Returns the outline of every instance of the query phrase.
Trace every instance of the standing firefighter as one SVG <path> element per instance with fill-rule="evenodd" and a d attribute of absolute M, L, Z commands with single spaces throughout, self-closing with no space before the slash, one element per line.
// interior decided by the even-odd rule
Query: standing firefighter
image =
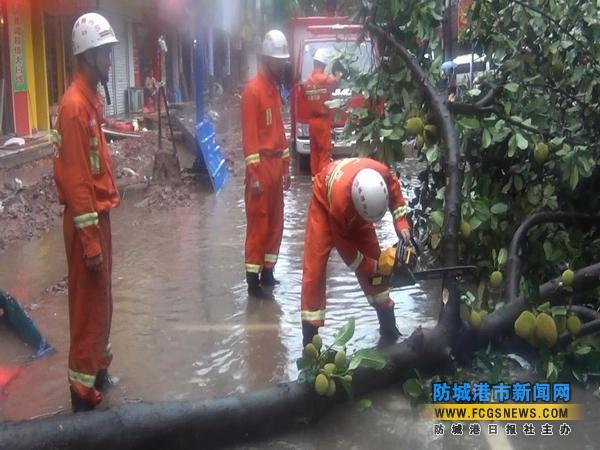
<path fill-rule="evenodd" d="M 289 165 L 289 151 L 281 114 L 281 102 L 278 87 L 286 66 L 289 56 L 287 41 L 283 33 L 277 30 L 271 30 L 265 36 L 262 48 L 262 64 L 258 74 L 248 83 L 242 95 L 242 122 L 243 144 L 246 168 L 245 189 L 245 199 L 247 222 L 247 230 L 245 248 L 246 275 L 249 295 L 262 299 L 270 298 L 270 294 L 263 290 L 263 286 L 273 286 L 278 283 L 273 274 L 278 255 L 283 233 L 283 189 L 288 189 L 290 184 Z"/>
<path fill-rule="evenodd" d="M 332 162 L 316 176 L 313 185 L 313 194 L 309 208 L 304 248 L 304 261 L 301 298 L 301 314 L 304 346 L 306 345 L 324 324 L 326 304 L 326 267 L 330 252 L 335 247 L 346 264 L 354 271 L 369 302 L 375 309 L 379 320 L 381 336 L 387 340 L 395 340 L 401 335 L 395 323 L 394 306 L 387 287 L 370 285 L 370 277 L 376 273 L 381 252 L 373 224 L 381 219 L 389 208 L 392 213 L 396 234 L 406 242 L 410 242 L 410 227 L 406 218 L 407 208 L 398 179 L 393 175 L 388 167 L 374 160 L 366 158 L 349 158 Z"/>
<path fill-rule="evenodd" d="M 326 48 L 318 48 L 315 53 L 313 59 L 314 70 L 304 84 L 304 93 L 308 101 L 310 112 L 309 127 L 310 149 L 310 162 L 311 174 L 313 178 L 331 161 L 332 147 L 332 121 L 329 108 L 325 105 L 325 101 L 329 100 L 339 78 L 325 73 L 325 69 L 331 60 L 330 53 Z"/>
<path fill-rule="evenodd" d="M 99 82 L 106 86 L 111 60 L 111 49 L 118 41 L 110 24 L 102 15 L 90 12 L 78 18 L 73 27 L 72 36 L 73 53 L 77 58 L 78 69 L 72 83 L 60 103 L 55 138 L 54 174 L 61 204 L 65 205 L 63 226 L 68 268 L 68 283 L 70 342 L 68 378 L 70 385 L 73 412 L 92 410 L 102 399 L 101 391 L 111 380 L 106 371 L 112 359 L 109 341 L 112 314 L 111 273 L 112 259 L 109 211 L 119 205 L 120 199 L 116 186 L 109 150 L 101 129 L 103 102 L 96 89 Z"/>

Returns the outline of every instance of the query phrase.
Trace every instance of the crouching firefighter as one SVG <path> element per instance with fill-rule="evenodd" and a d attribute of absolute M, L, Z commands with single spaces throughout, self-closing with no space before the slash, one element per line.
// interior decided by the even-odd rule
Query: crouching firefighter
<path fill-rule="evenodd" d="M 72 36 L 73 53 L 77 59 L 77 70 L 72 83 L 60 102 L 56 127 L 52 134 L 55 147 L 54 172 L 60 203 L 64 205 L 63 229 L 68 267 L 68 290 L 70 339 L 68 379 L 70 387 L 73 412 L 91 410 L 102 401 L 102 389 L 116 380 L 108 376 L 107 369 L 112 359 L 109 338 L 113 307 L 111 289 L 112 255 L 109 211 L 119 205 L 120 199 L 117 189 L 109 149 L 101 129 L 103 118 L 103 100 L 96 90 L 99 82 L 106 88 L 111 60 L 111 48 L 118 42 L 112 27 L 104 17 L 96 13 L 87 13 L 78 18 L 73 27 Z"/>
<path fill-rule="evenodd" d="M 361 287 L 369 302 L 377 312 L 380 328 L 380 334 L 385 341 L 395 341 L 401 334 L 396 325 L 393 303 L 387 285 L 373 285 L 370 281 L 372 276 L 378 273 L 378 263 L 381 253 L 373 223 L 379 221 L 389 208 L 392 214 L 396 233 L 406 244 L 411 240 L 410 226 L 406 217 L 407 209 L 399 181 L 386 165 L 368 158 L 349 158 L 335 161 L 326 166 L 315 178 L 313 185 L 313 193 L 308 213 L 304 250 L 304 260 L 301 297 L 301 310 L 303 341 L 305 346 L 324 324 L 326 305 L 326 268 L 331 249 L 336 248 L 343 260 L 355 273 Z"/>

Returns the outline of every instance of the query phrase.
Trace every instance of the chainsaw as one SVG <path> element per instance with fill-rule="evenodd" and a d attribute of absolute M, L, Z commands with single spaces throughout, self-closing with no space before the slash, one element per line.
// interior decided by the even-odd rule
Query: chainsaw
<path fill-rule="evenodd" d="M 454 266 L 418 271 L 416 271 L 417 265 L 421 252 L 415 240 L 412 237 L 410 243 L 406 243 L 401 238 L 396 245 L 385 250 L 379 258 L 379 272 L 370 278 L 371 285 L 376 286 L 385 285 L 391 288 L 398 288 L 415 285 L 418 281 L 437 279 L 447 276 L 460 277 L 467 277 L 475 275 L 478 270 L 476 266 Z"/>

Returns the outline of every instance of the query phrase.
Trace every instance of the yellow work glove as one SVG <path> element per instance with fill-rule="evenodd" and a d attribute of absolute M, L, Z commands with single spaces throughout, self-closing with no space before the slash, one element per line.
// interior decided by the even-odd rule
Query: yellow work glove
<path fill-rule="evenodd" d="M 378 262 L 378 273 L 382 275 L 389 276 L 392 272 L 396 256 L 396 247 L 389 247 L 381 253 Z"/>

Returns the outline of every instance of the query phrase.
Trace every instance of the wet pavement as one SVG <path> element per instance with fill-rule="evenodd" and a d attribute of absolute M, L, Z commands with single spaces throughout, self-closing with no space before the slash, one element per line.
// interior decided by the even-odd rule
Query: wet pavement
<path fill-rule="evenodd" d="M 275 302 L 249 300 L 246 291 L 243 258 L 245 227 L 242 174 L 236 174 L 219 196 L 204 190 L 193 195 L 191 207 L 159 210 L 134 207 L 144 195 L 133 192 L 125 194 L 122 206 L 112 214 L 114 255 L 113 291 L 115 306 L 111 340 L 114 356 L 111 372 L 122 380 L 105 398 L 102 409 L 127 402 L 198 399 L 241 393 L 297 378 L 295 359 L 301 354 L 300 289 L 305 216 L 310 196 L 310 175 L 295 173 L 291 190 L 286 193 L 285 228 L 279 261 L 275 273 L 282 283 L 274 289 Z M 5 327 L 0 326 L 0 366 L 26 366 L 0 397 L 0 420 L 19 420 L 49 414 L 70 414 L 66 374 L 68 347 L 67 295 L 46 290 L 65 277 L 66 264 L 60 227 L 38 240 L 13 246 L 0 256 L 0 285 L 26 305 L 39 328 L 57 350 L 55 354 L 30 362 L 31 350 L 17 340 Z M 437 448 L 512 448 L 499 437 L 433 437 L 433 421 L 422 419 L 396 387 L 373 395 L 374 409 L 358 413 L 350 407 L 340 407 L 315 427 L 274 437 L 266 441 L 245 444 L 236 448 Z M 328 311 L 326 325 L 321 332 L 326 343 L 351 316 L 357 318 L 356 336 L 349 342 L 349 350 L 377 345 L 378 327 L 375 312 L 369 307 L 353 275 L 334 251 L 328 266 Z M 418 285 L 393 292 L 399 328 L 407 337 L 416 326 L 433 327 L 437 313 L 437 286 L 430 286 L 427 291 Z M 382 246 L 394 244 L 395 235 L 389 213 L 376 229 Z M 415 161 L 405 163 L 405 178 L 416 184 Z M 563 448 L 566 439 L 556 443 L 542 441 L 545 448 Z"/>

